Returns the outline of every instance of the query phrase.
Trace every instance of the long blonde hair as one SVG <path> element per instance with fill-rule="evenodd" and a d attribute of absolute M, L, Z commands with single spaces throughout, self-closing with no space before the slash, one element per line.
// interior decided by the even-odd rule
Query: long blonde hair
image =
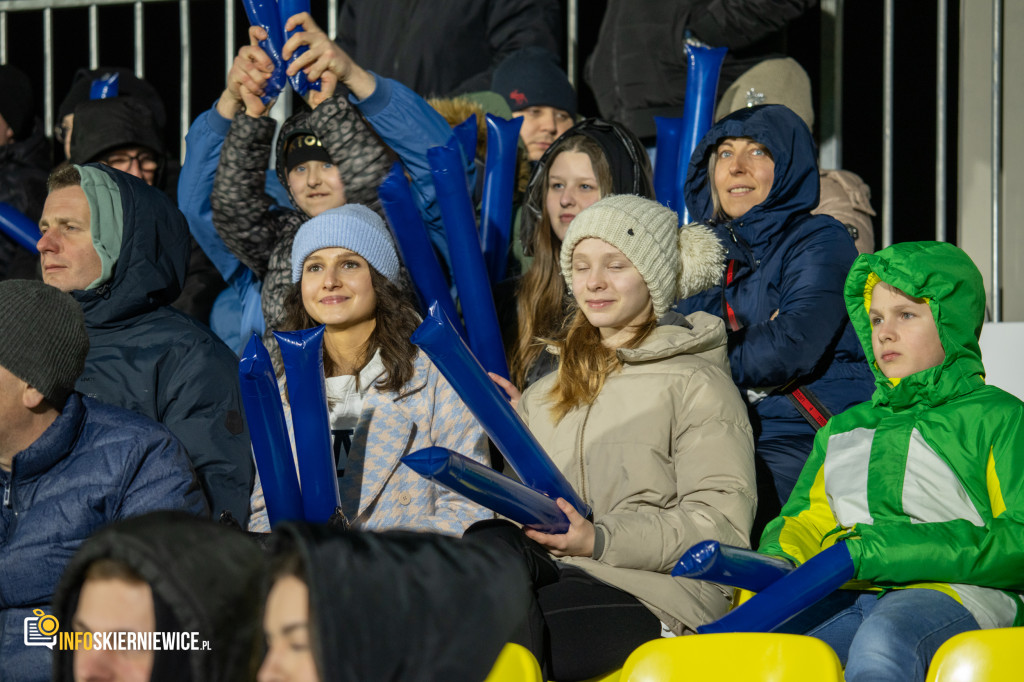
<path fill-rule="evenodd" d="M 556 153 L 542 170 L 540 198 L 529 196 L 526 201 L 540 201 L 540 221 L 533 231 L 532 240 L 533 263 L 520 280 L 516 290 L 518 321 L 518 332 L 515 345 L 510 358 L 510 370 L 514 385 L 525 387 L 527 373 L 547 344 L 543 339 L 554 336 L 566 323 L 567 294 L 559 263 L 561 241 L 554 233 L 546 208 L 548 178 Z M 559 152 L 582 152 L 589 157 L 602 197 L 612 191 L 612 175 L 609 163 L 600 145 L 590 137 L 580 134 L 568 137 Z"/>

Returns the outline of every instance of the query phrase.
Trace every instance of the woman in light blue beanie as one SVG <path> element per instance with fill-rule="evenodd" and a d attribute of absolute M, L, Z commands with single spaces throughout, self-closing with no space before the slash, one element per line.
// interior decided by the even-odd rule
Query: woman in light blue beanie
<path fill-rule="evenodd" d="M 365 529 L 409 528 L 459 535 L 474 521 L 493 517 L 489 511 L 430 482 L 398 462 L 403 455 L 432 445 L 448 448 L 487 464 L 489 455 L 487 441 L 481 426 L 431 361 L 409 339 L 420 321 L 389 229 L 377 213 L 363 205 L 349 204 L 323 212 L 301 226 L 292 245 L 292 288 L 285 300 L 284 319 L 279 331 L 307 329 L 324 324 L 323 362 L 342 509 L 352 526 Z M 260 482 L 253 493 L 250 531 L 270 531 Z M 287 392 L 282 380 L 282 400 L 288 405 Z"/>

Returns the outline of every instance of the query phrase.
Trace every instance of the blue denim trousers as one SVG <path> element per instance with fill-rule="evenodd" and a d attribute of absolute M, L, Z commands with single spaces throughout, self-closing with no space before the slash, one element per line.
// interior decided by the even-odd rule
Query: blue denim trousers
<path fill-rule="evenodd" d="M 784 625 L 780 631 L 810 635 L 826 642 L 835 650 L 845 667 L 845 681 L 850 682 L 924 682 L 930 661 L 941 644 L 954 635 L 980 628 L 970 612 L 950 596 L 932 589 L 914 588 L 883 593 L 839 591 Z"/>

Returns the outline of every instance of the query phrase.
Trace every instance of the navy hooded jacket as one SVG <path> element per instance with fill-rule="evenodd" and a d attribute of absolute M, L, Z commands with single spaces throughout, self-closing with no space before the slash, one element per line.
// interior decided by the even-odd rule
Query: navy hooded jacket
<path fill-rule="evenodd" d="M 67 562 L 88 536 L 113 521 L 162 509 L 178 510 L 205 517 L 209 511 L 183 448 L 166 428 L 131 412 L 72 394 L 58 417 L 32 445 L 13 456 L 11 472 L 0 471 L 0 680 L 7 682 L 42 682 L 50 679 L 51 654 L 46 647 L 24 645 L 25 618 L 33 616 L 33 608 L 51 614 L 50 602 Z M 61 630 L 71 630 L 70 622 L 61 622 Z"/>
<path fill-rule="evenodd" d="M 858 252 L 846 229 L 831 217 L 809 213 L 818 205 L 820 185 L 815 146 L 809 129 L 797 115 L 782 105 L 766 105 L 739 110 L 718 122 L 703 138 L 692 154 L 686 180 L 686 206 L 695 221 L 708 223 L 726 246 L 733 276 L 727 285 L 728 269 L 720 285 L 680 302 L 676 308 L 686 314 L 700 309 L 721 316 L 731 330 L 724 302 L 732 307 L 740 330 L 729 332 L 729 358 L 735 383 L 742 389 L 774 389 L 774 393 L 755 405 L 763 438 L 798 433 L 813 434 L 814 430 L 783 393 L 797 387 L 811 390 L 834 415 L 870 397 L 874 382 L 856 335 L 848 320 L 843 293 L 846 276 Z M 774 181 L 765 200 L 739 217 L 725 222 L 715 220 L 708 174 L 708 159 L 720 140 L 730 137 L 747 137 L 767 147 L 774 161 Z M 806 459 L 808 452 L 799 453 L 801 462 Z"/>
<path fill-rule="evenodd" d="M 236 356 L 204 325 L 169 306 L 181 291 L 189 260 L 190 241 L 186 221 L 176 206 L 163 192 L 130 175 L 102 165 L 89 164 L 108 174 L 116 183 L 120 196 L 124 228 L 119 256 L 108 281 L 91 290 L 77 290 L 72 293 L 82 306 L 90 343 L 85 369 L 75 387 L 82 393 L 147 416 L 167 426 L 184 444 L 208 499 L 215 519 L 226 509 L 245 527 L 254 472 L 249 436 L 243 420 Z"/>

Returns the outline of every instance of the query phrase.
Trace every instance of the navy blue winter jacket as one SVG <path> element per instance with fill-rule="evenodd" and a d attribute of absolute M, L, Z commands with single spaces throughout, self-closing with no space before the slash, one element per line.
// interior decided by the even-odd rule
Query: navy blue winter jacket
<path fill-rule="evenodd" d="M 680 302 L 677 309 L 686 314 L 700 309 L 721 316 L 731 330 L 724 306 L 726 300 L 734 311 L 740 330 L 729 332 L 729 357 L 734 381 L 741 389 L 778 387 L 775 393 L 756 404 L 763 431 L 776 430 L 764 419 L 782 419 L 798 425 L 797 429 L 804 432 L 803 419 L 780 389 L 785 386 L 810 388 L 833 414 L 871 397 L 874 381 L 854 331 L 848 320 L 843 294 L 845 279 L 857 252 L 850 235 L 839 222 L 828 216 L 809 214 L 819 201 L 819 180 L 815 145 L 807 126 L 790 109 L 774 104 L 739 110 L 712 127 L 693 152 L 687 174 L 686 203 L 692 219 L 710 224 L 728 250 L 727 261 L 732 261 L 732 282 L 726 286 L 726 273 L 720 285 Z M 775 162 L 774 181 L 766 199 L 739 218 L 723 222 L 714 220 L 707 159 L 722 138 L 746 136 L 766 146 Z"/>
<path fill-rule="evenodd" d="M 90 345 L 85 368 L 75 388 L 91 397 L 138 412 L 167 426 L 186 448 L 216 518 L 227 508 L 244 527 L 248 516 L 248 503 L 255 475 L 249 437 L 243 418 L 236 355 L 205 326 L 168 305 L 179 295 L 189 260 L 189 232 L 184 218 L 173 202 L 158 190 L 125 173 L 100 165 L 95 165 L 116 180 L 120 196 L 124 227 L 120 253 L 109 280 L 95 289 L 72 292 L 83 308 Z"/>
<path fill-rule="evenodd" d="M 177 509 L 204 517 L 210 513 L 185 452 L 178 440 L 164 427 L 134 413 L 72 393 L 58 418 L 33 444 L 13 457 L 11 472 L 0 471 L 0 680 L 7 682 L 42 682 L 50 679 L 50 651 L 45 647 L 24 645 L 24 621 L 36 608 L 50 614 L 50 602 L 66 563 L 89 535 L 113 521 L 162 509 Z M 61 630 L 71 630 L 71 623 L 60 623 Z"/>

